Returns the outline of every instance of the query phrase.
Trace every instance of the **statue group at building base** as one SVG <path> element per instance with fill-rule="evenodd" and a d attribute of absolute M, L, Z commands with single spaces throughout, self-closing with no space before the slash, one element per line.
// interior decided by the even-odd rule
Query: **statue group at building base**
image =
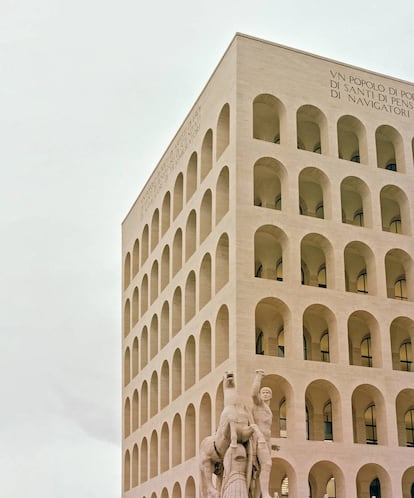
<path fill-rule="evenodd" d="M 240 399 L 236 391 L 234 375 L 230 373 L 226 373 L 223 380 L 224 404 L 216 433 L 207 437 L 200 444 L 201 498 L 271 498 L 269 491 L 269 481 L 272 462 L 271 455 L 272 448 L 271 441 L 272 412 L 269 405 L 273 393 L 269 387 L 261 387 L 261 382 L 264 375 L 264 370 L 257 370 L 252 387 L 252 407 L 248 408 Z M 276 492 L 272 498 L 277 498 Z"/>

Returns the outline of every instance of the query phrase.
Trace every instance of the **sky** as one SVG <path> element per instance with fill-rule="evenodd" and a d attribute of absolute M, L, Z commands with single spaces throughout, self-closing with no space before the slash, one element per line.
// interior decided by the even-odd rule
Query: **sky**
<path fill-rule="evenodd" d="M 0 496 L 7 498 L 118 498 L 121 494 L 121 225 L 120 224 L 237 31 L 414 82 L 413 31 L 414 3 L 406 0 L 349 1 L 211 0 L 207 2 L 180 0 L 173 2 L 129 0 L 0 0 L 0 262 L 1 266 L 0 309 Z"/>

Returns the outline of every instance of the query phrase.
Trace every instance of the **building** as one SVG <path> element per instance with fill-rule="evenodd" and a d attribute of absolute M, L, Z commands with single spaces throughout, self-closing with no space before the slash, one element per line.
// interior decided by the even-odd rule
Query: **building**
<path fill-rule="evenodd" d="M 239 391 L 250 403 L 250 386 L 257 367 L 266 371 L 264 384 L 272 387 L 273 437 L 281 451 L 274 452 L 270 491 L 294 498 L 370 498 L 414 498 L 414 378 L 411 345 L 414 339 L 414 161 L 414 84 L 246 36 L 237 34 L 123 223 L 123 498 L 199 498 L 198 449 L 201 438 L 214 432 L 223 404 L 222 376 L 228 369 L 235 373 Z"/>

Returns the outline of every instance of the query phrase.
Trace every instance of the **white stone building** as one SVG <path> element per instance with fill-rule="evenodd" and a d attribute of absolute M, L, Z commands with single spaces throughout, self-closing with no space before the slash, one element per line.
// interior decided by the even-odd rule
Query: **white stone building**
<path fill-rule="evenodd" d="M 235 373 L 239 392 L 250 402 L 250 388 L 256 367 L 266 370 L 265 384 L 272 387 L 273 442 L 281 447 L 273 456 L 270 491 L 289 498 L 370 498 L 414 498 L 414 378 L 411 347 L 414 337 L 414 163 L 414 84 L 239 34 L 237 34 L 124 221 L 123 226 L 123 498 L 199 498 L 197 454 L 201 438 L 214 432 L 223 404 L 222 375 L 228 369 Z"/>

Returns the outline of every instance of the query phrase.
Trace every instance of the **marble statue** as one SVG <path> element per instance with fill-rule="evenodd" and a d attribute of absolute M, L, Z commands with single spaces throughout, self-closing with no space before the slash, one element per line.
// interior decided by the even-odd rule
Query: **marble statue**
<path fill-rule="evenodd" d="M 200 443 L 201 498 L 271 498 L 269 491 L 269 481 L 272 462 L 271 457 L 271 436 L 272 414 L 269 404 L 273 394 L 269 387 L 261 387 L 261 382 L 264 375 L 264 370 L 257 370 L 252 387 L 252 395 L 253 405 L 251 409 L 247 408 L 237 395 L 234 374 L 226 372 L 223 381 L 224 407 L 219 420 L 218 428 L 215 434 L 207 437 Z M 213 482 L 213 475 L 216 475 L 216 483 Z"/>
<path fill-rule="evenodd" d="M 223 381 L 224 403 L 224 408 L 221 414 L 217 430 L 215 434 L 207 437 L 201 442 L 200 449 L 200 466 L 202 498 L 220 498 L 220 491 L 223 471 L 222 467 L 224 457 L 229 447 L 233 449 L 237 448 L 239 444 L 247 444 L 254 432 L 251 415 L 248 409 L 240 400 L 236 390 L 234 377 L 233 373 L 226 372 Z M 213 474 L 217 474 L 217 488 L 213 484 Z"/>
<path fill-rule="evenodd" d="M 256 483 L 254 497 L 271 498 L 269 491 L 269 482 L 272 463 L 271 454 L 272 449 L 271 442 L 272 412 L 270 408 L 270 401 L 272 397 L 272 390 L 268 387 L 261 387 L 261 382 L 264 375 L 264 370 L 258 369 L 252 385 L 252 394 L 253 404 L 252 413 L 254 421 L 258 428 L 256 432 L 257 436 L 257 444 L 256 451 L 259 464 L 259 477 Z"/>

